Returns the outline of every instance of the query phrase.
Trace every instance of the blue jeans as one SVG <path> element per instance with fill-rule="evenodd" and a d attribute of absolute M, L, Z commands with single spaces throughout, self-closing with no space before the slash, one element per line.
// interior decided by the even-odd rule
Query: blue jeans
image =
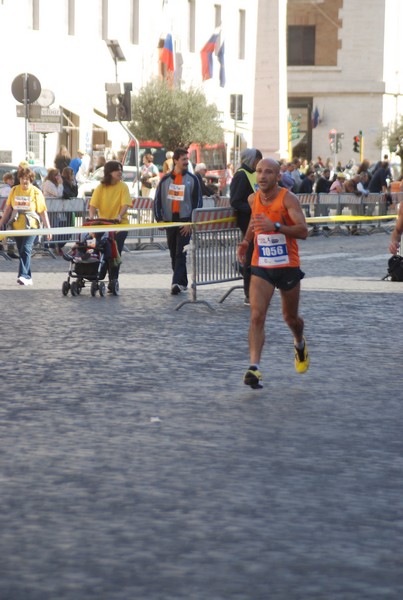
<path fill-rule="evenodd" d="M 183 250 L 184 247 L 189 244 L 191 234 L 182 235 L 180 232 L 180 227 L 173 227 L 166 230 L 168 247 L 170 254 L 173 273 L 172 284 L 178 284 L 187 287 L 188 283 L 186 263 L 186 254 Z"/>
<path fill-rule="evenodd" d="M 15 238 L 16 243 L 19 254 L 19 262 L 18 277 L 23 277 L 29 279 L 31 278 L 31 255 L 34 242 L 37 236 L 35 235 L 33 236 L 23 236 Z"/>

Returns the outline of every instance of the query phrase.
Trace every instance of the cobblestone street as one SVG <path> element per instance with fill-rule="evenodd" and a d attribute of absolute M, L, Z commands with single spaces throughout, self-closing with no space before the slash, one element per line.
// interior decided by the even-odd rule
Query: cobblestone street
<path fill-rule="evenodd" d="M 403 283 L 381 281 L 387 269 L 389 235 L 312 237 L 300 243 L 303 272 L 301 305 L 311 357 L 311 368 L 303 377 L 294 372 L 292 338 L 282 319 L 278 293 L 274 298 L 266 324 L 266 344 L 261 365 L 265 386 L 263 390 L 249 390 L 241 381 L 248 362 L 247 338 L 249 315 L 241 290 L 234 291 L 223 304 L 217 303 L 231 283 L 200 287 L 196 293 L 215 307 L 188 304 L 174 311 L 182 297 L 170 296 L 170 262 L 167 250 L 134 251 L 123 255 L 120 297 L 92 298 L 87 286 L 78 297 L 62 296 L 61 289 L 69 264 L 58 257 L 34 256 L 32 289 L 16 285 L 17 261 L 0 260 L 0 274 L 3 317 L 1 425 L 0 600 L 400 600 L 403 596 L 403 510 L 402 361 Z"/>

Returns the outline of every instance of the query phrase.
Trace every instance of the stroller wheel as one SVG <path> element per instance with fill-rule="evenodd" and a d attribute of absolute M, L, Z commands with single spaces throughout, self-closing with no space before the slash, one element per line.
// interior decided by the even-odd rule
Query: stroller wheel
<path fill-rule="evenodd" d="M 79 287 L 76 281 L 73 281 L 71 285 L 71 295 L 73 296 L 77 296 L 79 293 Z"/>
<path fill-rule="evenodd" d="M 110 281 L 110 288 L 114 296 L 118 296 L 119 294 L 119 282 L 117 279 Z"/>
<path fill-rule="evenodd" d="M 106 287 L 104 282 L 103 281 L 99 283 L 99 292 L 101 297 L 104 297 L 106 293 Z"/>
<path fill-rule="evenodd" d="M 97 283 L 94 280 L 91 284 L 90 293 L 91 291 L 91 296 L 95 297 L 98 287 Z"/>
<path fill-rule="evenodd" d="M 83 282 L 82 280 L 78 280 L 77 283 L 77 294 L 79 295 L 81 292 L 84 286 Z"/>
<path fill-rule="evenodd" d="M 68 281 L 64 281 L 62 285 L 62 293 L 65 297 L 68 293 L 70 288 L 70 285 Z"/>

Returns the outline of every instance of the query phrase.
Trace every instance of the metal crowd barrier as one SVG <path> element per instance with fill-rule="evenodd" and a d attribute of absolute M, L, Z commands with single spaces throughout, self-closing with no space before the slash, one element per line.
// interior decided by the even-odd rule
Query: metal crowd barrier
<path fill-rule="evenodd" d="M 126 240 L 126 244 L 129 242 L 134 243 L 136 251 L 152 246 L 156 246 L 162 249 L 167 249 L 165 229 L 159 228 L 149 228 L 143 230 L 139 229 L 130 231 Z M 132 208 L 128 210 L 129 218 L 130 224 L 149 224 L 155 222 L 153 209 L 154 201 L 152 198 L 144 197 L 138 197 L 133 200 Z M 230 207 L 229 198 L 225 197 L 218 198 L 205 196 L 203 199 L 203 208 L 211 209 L 218 207 Z"/>
<path fill-rule="evenodd" d="M 364 233 L 369 234 L 383 231 L 387 233 L 391 232 L 391 225 L 382 224 L 379 218 L 388 215 L 387 194 L 369 194 L 365 196 L 351 193 L 333 194 L 296 194 L 306 217 L 325 217 L 340 216 L 357 217 L 356 223 L 352 220 L 348 220 L 344 223 L 340 221 L 336 223 L 331 227 L 314 224 L 308 235 L 313 235 L 321 233 L 325 235 L 333 235 L 339 233 L 346 235 Z M 392 199 L 391 209 L 393 210 L 400 200 L 399 195 L 403 200 L 403 193 L 399 192 L 390 195 Z M 358 217 L 375 217 L 371 220 L 360 221 Z"/>
<path fill-rule="evenodd" d="M 51 227 L 78 227 L 82 225 L 86 218 L 88 213 L 88 200 L 81 198 L 75 198 L 65 199 L 59 198 L 45 197 L 47 210 Z M 39 243 L 34 246 L 34 253 L 40 251 L 49 253 L 55 259 L 54 252 L 56 248 L 60 247 L 69 242 L 75 242 L 79 241 L 79 234 L 58 234 L 53 236 L 51 242 L 46 241 L 41 236 Z"/>
<path fill-rule="evenodd" d="M 165 230 L 158 228 L 148 228 L 143 230 L 139 229 L 130 230 L 126 240 L 126 246 L 128 242 L 134 243 L 136 250 L 140 250 L 150 246 L 155 246 L 165 250 L 167 247 Z M 133 200 L 132 207 L 128 210 L 129 220 L 129 224 L 148 224 L 155 223 L 153 206 L 155 201 L 149 197 L 138 197 Z"/>
<path fill-rule="evenodd" d="M 221 208 L 204 208 L 194 210 L 192 214 L 193 231 L 190 246 L 190 252 L 192 269 L 190 295 L 192 299 L 183 301 L 176 307 L 177 311 L 184 305 L 190 303 L 203 303 L 213 310 L 212 306 L 206 301 L 197 299 L 197 288 L 200 286 L 233 281 L 243 279 L 238 267 L 237 252 L 237 246 L 241 240 L 242 234 L 235 222 L 234 211 L 230 206 Z M 220 301 L 221 303 L 233 290 L 244 286 L 233 286 Z M 224 219 L 231 219 L 231 221 L 221 221 Z"/>

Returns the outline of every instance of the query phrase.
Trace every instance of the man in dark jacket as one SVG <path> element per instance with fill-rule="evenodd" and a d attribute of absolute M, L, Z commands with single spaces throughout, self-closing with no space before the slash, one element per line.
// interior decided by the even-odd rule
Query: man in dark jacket
<path fill-rule="evenodd" d="M 251 214 L 251 209 L 248 202 L 248 196 L 256 191 L 256 174 L 255 172 L 257 163 L 262 159 L 262 153 L 258 150 L 254 148 L 247 148 L 241 152 L 241 165 L 234 175 L 230 185 L 230 201 L 231 205 L 236 211 L 237 224 L 244 236 L 248 228 Z M 243 266 L 244 288 L 245 297 L 244 304 L 249 306 L 249 287 L 251 274 L 250 271 L 250 264 L 253 251 L 253 242 L 251 242 L 247 254 L 245 263 Z"/>
<path fill-rule="evenodd" d="M 388 174 L 388 169 L 389 165 L 387 161 L 383 161 L 380 166 L 376 170 L 373 175 L 370 181 L 368 188 L 370 193 L 386 193 L 387 189 L 387 181 L 386 181 Z"/>
<path fill-rule="evenodd" d="M 193 210 L 202 206 L 202 198 L 198 179 L 188 171 L 189 158 L 188 151 L 183 148 L 176 148 L 173 157 L 174 169 L 161 178 L 157 189 L 154 204 L 154 214 L 157 222 L 190 222 Z M 184 249 L 189 243 L 191 235 L 191 226 L 183 225 L 176 227 L 167 227 L 166 231 L 168 248 L 170 253 L 173 275 L 171 289 L 171 294 L 176 295 L 187 290 L 188 282 L 186 263 L 186 253 Z"/>
<path fill-rule="evenodd" d="M 330 169 L 326 168 L 323 171 L 322 175 L 318 180 L 316 184 L 316 190 L 315 190 L 317 194 L 324 193 L 328 194 L 332 183 L 330 179 Z"/>

